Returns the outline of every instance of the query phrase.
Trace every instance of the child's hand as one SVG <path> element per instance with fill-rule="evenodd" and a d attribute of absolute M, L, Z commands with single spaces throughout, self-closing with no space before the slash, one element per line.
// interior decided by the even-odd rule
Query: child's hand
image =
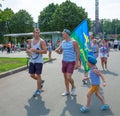
<path fill-rule="evenodd" d="M 106 85 L 106 83 L 104 82 L 102 84 L 104 88 Z"/>

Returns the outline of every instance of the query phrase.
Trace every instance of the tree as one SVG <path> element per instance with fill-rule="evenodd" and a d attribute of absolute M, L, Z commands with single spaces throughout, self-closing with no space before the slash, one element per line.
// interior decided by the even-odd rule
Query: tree
<path fill-rule="evenodd" d="M 39 27 L 42 31 L 46 31 L 51 30 L 51 26 L 50 21 L 51 23 L 53 13 L 54 13 L 58 6 L 56 3 L 56 5 L 53 3 L 52 3 L 48 5 L 44 10 L 40 12 L 40 14 L 38 18 Z"/>
<path fill-rule="evenodd" d="M 65 28 L 69 28 L 72 31 L 79 23 L 83 21 L 83 19 L 87 18 L 87 14 L 83 8 L 82 7 L 78 7 L 75 3 L 73 3 L 68 0 L 65 1 L 67 2 L 64 2 L 60 5 L 53 5 L 55 4 L 50 5 L 44 9 L 44 11 L 40 13 L 39 20 L 39 25 L 41 30 L 44 31 L 54 31 L 58 30 L 61 31 Z M 51 8 L 52 10 L 52 11 L 50 10 Z"/>
<path fill-rule="evenodd" d="M 2 23 L 4 23 L 4 28 L 5 28 L 4 32 L 7 33 L 11 33 L 11 29 L 9 25 L 9 24 L 11 20 L 14 15 L 14 13 L 12 9 L 8 8 L 6 8 L 2 13 Z"/>
<path fill-rule="evenodd" d="M 25 10 L 19 10 L 12 18 L 10 22 L 10 28 L 12 29 L 12 33 L 24 33 L 28 32 L 33 31 L 33 19 L 29 13 Z"/>
<path fill-rule="evenodd" d="M 67 28 L 71 30 L 71 31 L 81 22 L 86 18 L 87 18 L 87 13 L 84 11 L 86 10 L 81 7 L 79 7 L 74 3 L 73 3 L 68 0 L 65 1 L 67 2 L 64 2 L 59 6 L 55 12 L 52 17 L 52 21 L 53 29 L 55 30 L 59 30 L 61 31 L 65 28 Z"/>
<path fill-rule="evenodd" d="M 14 15 L 14 13 L 10 8 L 6 8 L 6 9 L 3 10 L 5 11 L 0 10 L 0 31 L 1 39 L 0 40 L 3 41 L 3 35 L 6 33 L 11 33 L 11 30 L 9 26 L 9 23 L 11 19 Z"/>

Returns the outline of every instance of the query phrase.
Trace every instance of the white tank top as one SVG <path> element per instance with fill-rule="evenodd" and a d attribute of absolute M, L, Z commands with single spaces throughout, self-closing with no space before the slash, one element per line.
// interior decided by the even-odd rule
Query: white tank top
<path fill-rule="evenodd" d="M 30 62 L 35 63 L 43 63 L 43 56 L 44 55 L 33 52 L 30 57 Z M 34 39 L 32 39 L 31 44 L 31 48 L 32 48 L 36 49 L 41 50 L 40 41 L 40 40 L 35 44 L 33 43 Z"/>

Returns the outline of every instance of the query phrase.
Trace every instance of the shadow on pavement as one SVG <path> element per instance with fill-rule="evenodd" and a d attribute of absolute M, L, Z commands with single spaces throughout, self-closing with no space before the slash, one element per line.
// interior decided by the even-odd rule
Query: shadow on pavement
<path fill-rule="evenodd" d="M 104 74 L 107 74 L 115 76 L 118 76 L 118 74 L 114 72 L 109 71 L 111 70 L 108 70 L 104 71 L 106 70 L 102 70 L 100 71 Z"/>
<path fill-rule="evenodd" d="M 79 104 L 77 104 L 76 96 L 67 96 L 67 98 L 65 99 L 67 99 L 65 103 L 66 103 L 66 105 L 63 110 L 63 111 L 60 116 L 67 116 L 67 114 L 65 113 L 69 112 L 70 116 L 79 116 L 79 114 L 80 110 L 78 109 L 82 106 Z"/>
<path fill-rule="evenodd" d="M 24 108 L 25 108 L 27 112 L 27 116 L 48 116 L 50 111 L 50 109 L 48 109 L 45 107 L 45 103 L 46 102 L 42 101 L 42 97 L 40 96 L 36 97 L 31 97 L 28 101 L 28 105 L 25 105 Z"/>

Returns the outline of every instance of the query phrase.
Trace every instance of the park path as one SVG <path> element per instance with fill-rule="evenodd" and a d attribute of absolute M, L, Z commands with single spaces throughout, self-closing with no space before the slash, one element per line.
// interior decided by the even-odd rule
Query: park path
<path fill-rule="evenodd" d="M 73 76 L 76 85 L 77 91 L 76 89 L 77 95 L 76 97 L 67 96 L 69 97 L 62 97 L 61 94 L 64 90 L 64 83 L 63 76 L 61 72 L 61 62 L 62 56 L 55 53 L 53 53 L 52 57 L 57 59 L 55 60 L 44 64 L 43 72 L 42 76 L 45 81 L 44 90 L 40 96 L 36 98 L 32 97 L 34 91 L 36 87 L 36 81 L 30 78 L 27 70 L 22 71 L 12 75 L 0 79 L 0 116 L 120 116 L 119 105 L 120 107 L 120 94 L 119 90 L 120 84 L 120 53 L 119 51 L 110 51 L 110 56 L 108 60 L 108 71 L 102 71 L 105 77 L 107 83 L 107 87 L 101 87 L 100 92 L 104 97 L 106 100 L 109 105 L 110 103 L 110 110 L 106 111 L 102 111 L 100 110 L 101 102 L 93 95 L 92 99 L 91 108 L 90 112 L 86 114 L 81 113 L 79 110 L 80 107 L 86 103 L 86 94 L 88 90 L 89 86 L 83 86 L 82 81 L 81 82 L 83 75 L 83 68 L 82 68 L 79 73 L 78 70 L 75 70 Z M 98 57 L 98 67 L 101 69 L 100 61 Z"/>

